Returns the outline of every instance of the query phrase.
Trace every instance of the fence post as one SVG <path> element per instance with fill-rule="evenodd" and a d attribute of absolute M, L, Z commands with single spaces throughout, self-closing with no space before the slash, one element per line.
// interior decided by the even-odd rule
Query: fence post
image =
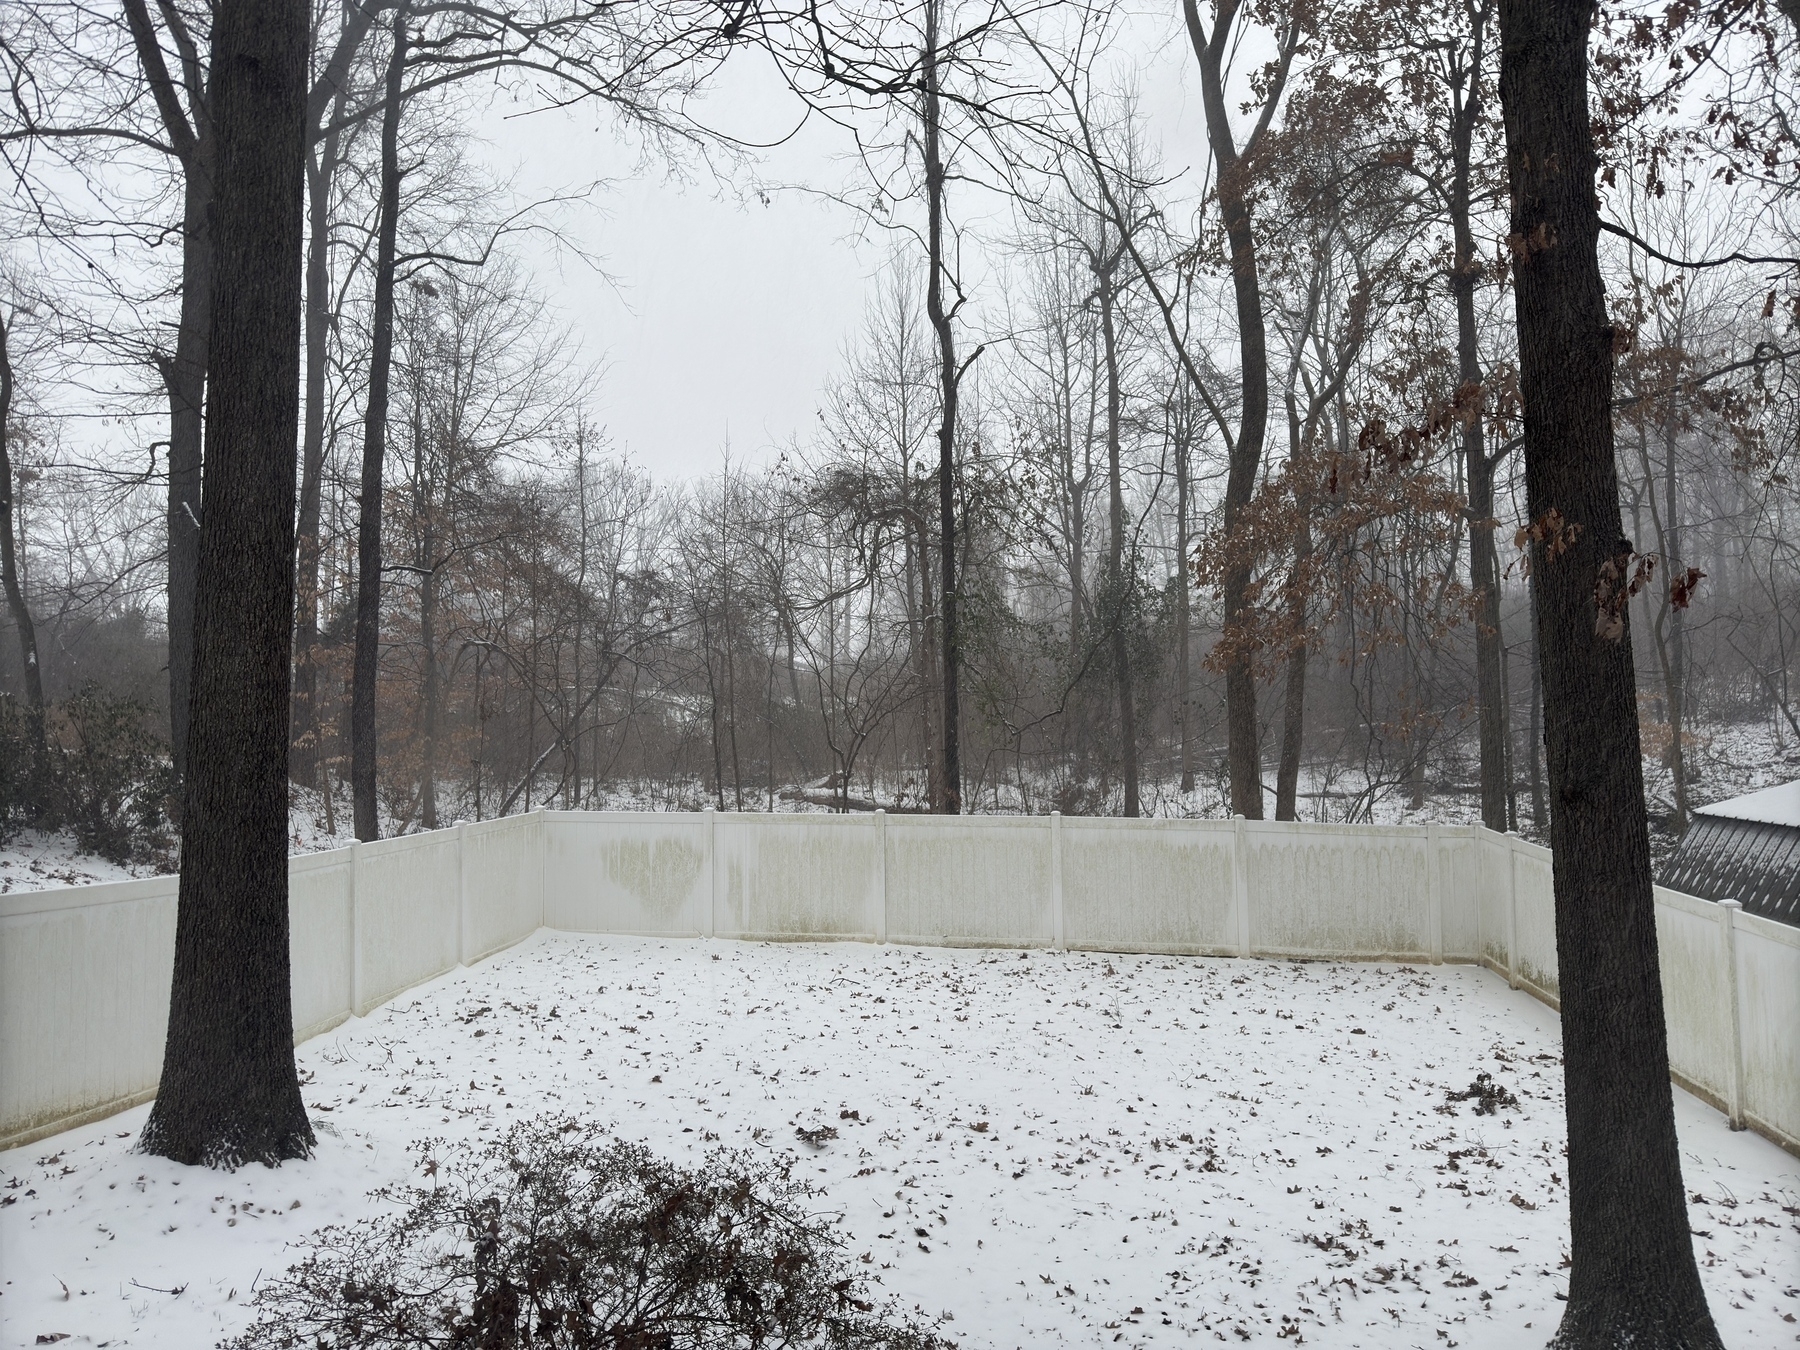
<path fill-rule="evenodd" d="M 1727 1112 L 1729 1127 L 1736 1132 L 1746 1129 L 1743 1095 L 1743 1053 L 1738 990 L 1737 931 L 1737 917 L 1742 908 L 1739 901 L 1728 899 L 1719 902 L 1726 973 L 1730 1043 L 1727 1088 Z"/>
<path fill-rule="evenodd" d="M 539 844 L 539 921 L 536 927 L 541 928 L 545 926 L 547 916 L 548 900 L 546 883 L 547 867 L 547 815 L 545 806 L 541 806 L 536 809 Z"/>
<path fill-rule="evenodd" d="M 887 939 L 887 898 L 886 875 L 887 851 L 886 847 L 887 817 L 885 810 L 878 808 L 874 813 L 876 861 L 875 865 L 874 912 L 870 917 L 874 939 L 877 944 L 885 944 Z"/>
<path fill-rule="evenodd" d="M 360 893 L 361 887 L 361 841 L 353 839 L 350 844 L 350 894 L 349 953 L 350 1015 L 362 1016 L 362 995 L 363 973 Z"/>
<path fill-rule="evenodd" d="M 1444 902 L 1442 872 L 1441 838 L 1438 824 L 1430 821 L 1427 825 L 1426 851 L 1427 856 L 1428 912 L 1428 942 L 1430 959 L 1433 964 L 1441 964 L 1443 960 L 1443 910 Z"/>
<path fill-rule="evenodd" d="M 1508 903 L 1506 927 L 1507 955 L 1507 974 L 1510 988 L 1517 990 L 1520 986 L 1517 933 L 1518 884 L 1517 879 L 1517 835 L 1509 830 L 1506 834 L 1508 865 Z"/>
<path fill-rule="evenodd" d="M 1052 948 L 1059 951 L 1065 949 L 1065 920 L 1062 833 L 1062 817 L 1060 811 L 1053 811 L 1050 816 L 1051 864 L 1051 892 Z"/>
<path fill-rule="evenodd" d="M 1233 814 L 1233 900 L 1237 956 L 1247 958 L 1251 955 L 1248 871 L 1245 816 Z"/>
<path fill-rule="evenodd" d="M 719 826 L 716 808 L 708 808 L 706 816 L 707 834 L 705 850 L 707 877 L 707 887 L 704 903 L 700 905 L 698 929 L 704 938 L 710 939 L 717 936 L 719 892 L 718 874 L 721 863 L 719 856 Z"/>
<path fill-rule="evenodd" d="M 458 876 L 457 891 L 457 938 L 458 964 L 468 965 L 468 941 L 471 926 L 468 913 L 469 895 L 467 880 L 467 821 L 458 819 L 455 826 Z"/>

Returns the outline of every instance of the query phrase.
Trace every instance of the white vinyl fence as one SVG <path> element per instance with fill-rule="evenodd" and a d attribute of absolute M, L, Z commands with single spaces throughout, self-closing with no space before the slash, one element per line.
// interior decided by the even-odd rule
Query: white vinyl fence
<path fill-rule="evenodd" d="M 292 859 L 290 916 L 296 1040 L 319 1034 L 421 982 L 514 944 L 539 929 L 662 936 L 1056 948 L 1252 957 L 1480 963 L 1554 1006 L 1558 987 L 1549 851 L 1478 827 L 1348 826 L 1264 822 L 1066 818 L 539 812 Z M 167 878 L 0 896 L 0 1147 L 22 1144 L 150 1098 L 160 1074 L 173 954 L 177 881 Z M 1659 888 L 1657 912 L 1671 1057 L 1677 1081 L 1746 1126 L 1800 1152 L 1800 930 Z"/>

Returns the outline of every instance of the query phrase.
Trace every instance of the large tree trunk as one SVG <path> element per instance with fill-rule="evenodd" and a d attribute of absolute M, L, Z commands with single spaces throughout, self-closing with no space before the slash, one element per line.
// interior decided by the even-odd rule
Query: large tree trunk
<path fill-rule="evenodd" d="M 299 302 L 308 15 L 302 0 L 242 0 L 219 8 L 212 39 L 217 147 L 213 217 L 217 266 L 211 329 L 215 336 L 195 616 L 193 677 L 172 996 L 160 1089 L 139 1144 L 145 1151 L 183 1162 L 227 1167 L 309 1156 L 313 1143 L 295 1068 L 289 966 L 286 777 L 299 367 Z"/>
<path fill-rule="evenodd" d="M 941 117 L 937 44 L 941 0 L 927 0 L 923 66 L 922 139 L 928 215 L 928 260 L 927 313 L 938 342 L 940 397 L 938 488 L 939 500 L 939 624 L 942 670 L 940 715 L 942 724 L 941 799 L 935 804 L 941 813 L 960 814 L 962 807 L 959 696 L 960 651 L 957 618 L 957 566 L 955 444 L 959 382 L 952 313 L 945 305 L 944 280 L 948 264 L 945 256 L 944 229 L 946 170 L 940 150 Z"/>
<path fill-rule="evenodd" d="M 351 721 L 352 796 L 355 836 L 363 842 L 378 839 L 376 691 L 379 659 L 382 550 L 383 477 L 392 357 L 395 255 L 400 179 L 397 144 L 406 48 L 406 13 L 403 7 L 395 11 L 392 50 L 388 65 L 381 145 L 380 196 L 370 376 L 366 407 L 359 510 L 358 573 Z"/>
<path fill-rule="evenodd" d="M 1109 624 L 1119 722 L 1120 754 L 1124 796 L 1123 813 L 1127 818 L 1140 816 L 1136 722 L 1130 655 L 1130 585 L 1125 566 L 1126 516 L 1123 497 L 1120 433 L 1122 402 L 1115 316 L 1114 270 L 1120 258 L 1116 255 L 1111 259 L 1099 258 L 1095 267 L 1100 301 L 1106 375 L 1110 542 L 1108 560 Z"/>
<path fill-rule="evenodd" d="M 305 268 L 304 342 L 305 350 L 305 390 L 297 537 L 296 653 L 291 722 L 290 775 L 295 782 L 314 787 L 319 779 L 322 728 L 318 712 L 319 571 L 322 557 L 321 524 L 322 485 L 326 443 L 326 373 L 332 306 L 329 263 L 331 194 L 340 152 L 341 135 L 333 130 L 322 139 L 308 164 L 308 243 Z"/>
<path fill-rule="evenodd" d="M 1553 1344 L 1560 1347 L 1719 1347 L 1693 1257 L 1672 1104 L 1629 631 L 1610 640 L 1596 629 L 1596 588 L 1603 566 L 1631 550 L 1622 538 L 1611 407 L 1614 343 L 1597 256 L 1596 157 L 1588 105 L 1587 44 L 1593 9 L 1585 0 L 1501 0 L 1502 95 L 1512 191 L 1511 220 L 1529 514 L 1543 536 L 1531 545 L 1546 724 L 1567 1125 L 1572 1260 L 1567 1305 Z"/>

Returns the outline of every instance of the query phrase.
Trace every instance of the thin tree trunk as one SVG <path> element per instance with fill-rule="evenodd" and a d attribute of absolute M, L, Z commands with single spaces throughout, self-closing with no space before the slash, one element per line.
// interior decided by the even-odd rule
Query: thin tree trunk
<path fill-rule="evenodd" d="M 218 9 L 212 39 L 217 147 L 213 219 L 218 278 L 210 326 L 215 342 L 204 489 L 207 505 L 197 573 L 192 706 L 170 1015 L 159 1092 L 139 1144 L 144 1151 L 187 1163 L 228 1167 L 309 1156 L 315 1138 L 305 1115 L 294 1058 L 288 931 L 287 738 L 292 628 L 295 462 L 298 425 L 300 301 L 308 11 L 302 0 L 241 0 Z"/>
<path fill-rule="evenodd" d="M 1304 728 L 1305 686 L 1309 652 L 1306 636 L 1306 597 L 1301 587 L 1295 585 L 1290 602 L 1289 626 L 1295 643 L 1288 657 L 1284 697 L 1282 749 L 1277 778 L 1276 820 L 1297 821 L 1297 785 L 1301 761 Z M 1302 502 L 1296 544 L 1295 571 L 1302 571 L 1313 547 L 1307 504 Z"/>
<path fill-rule="evenodd" d="M 441 713 L 441 692 L 436 641 L 438 599 L 435 518 L 426 462 L 422 449 L 424 437 L 415 399 L 414 429 L 414 479 L 417 486 L 421 530 L 418 560 L 420 580 L 420 641 L 422 652 L 422 742 L 420 796 L 421 827 L 427 831 L 439 828 L 436 780 Z"/>
<path fill-rule="evenodd" d="M 1542 690 L 1541 669 L 1534 656 L 1532 663 L 1532 681 L 1529 732 L 1529 786 L 1532 808 L 1532 822 L 1535 829 L 1542 831 L 1547 823 L 1542 768 Z"/>
<path fill-rule="evenodd" d="M 1533 543 L 1538 651 L 1544 686 L 1568 1149 L 1571 1268 L 1567 1304 L 1553 1344 L 1566 1350 L 1720 1346 L 1695 1265 L 1673 1113 L 1629 629 L 1613 641 L 1596 632 L 1595 591 L 1602 566 L 1624 552 L 1612 425 L 1613 341 L 1597 254 L 1596 156 L 1588 101 L 1587 46 L 1594 10 L 1585 0 L 1501 0 L 1501 89 L 1513 197 L 1511 220 L 1528 502 L 1531 521 L 1556 533 Z M 1575 533 L 1572 541 L 1548 513 L 1555 510 Z"/>
<path fill-rule="evenodd" d="M 319 635 L 319 576 L 322 558 L 321 513 L 325 451 L 326 383 L 329 332 L 332 315 L 329 272 L 331 192 L 340 153 L 341 135 L 335 130 L 325 136 L 308 163 L 308 244 L 305 268 L 304 340 L 305 352 L 305 390 L 297 537 L 296 651 L 291 729 L 290 774 L 295 782 L 310 784 L 318 779 L 322 725 L 318 713 L 318 673 L 315 659 Z M 334 105 L 334 118 L 342 103 L 341 95 Z"/>
<path fill-rule="evenodd" d="M 167 545 L 166 596 L 169 661 L 171 756 L 178 777 L 185 772 L 193 654 L 193 631 L 200 528 L 202 444 L 215 256 L 211 235 L 217 137 L 210 108 L 211 69 L 201 66 L 182 14 L 168 6 L 159 11 L 185 53 L 181 81 L 172 79 L 144 0 L 124 0 L 123 8 L 139 62 L 169 144 L 183 171 L 182 265 L 181 296 L 174 352 L 156 357 L 170 407 L 169 476 L 166 509 Z M 183 110 L 183 93 L 191 102 Z"/>
<path fill-rule="evenodd" d="M 392 357 L 395 255 L 400 181 L 398 138 L 406 48 L 406 12 L 403 6 L 394 12 L 392 49 L 388 65 L 381 145 L 380 199 L 370 375 L 366 409 L 359 510 L 358 575 L 351 724 L 352 792 L 355 836 L 364 842 L 378 839 L 376 691 L 379 659 L 382 544 L 383 477 Z"/>
<path fill-rule="evenodd" d="M 1230 447 L 1222 526 L 1234 556 L 1225 569 L 1221 585 L 1226 636 L 1241 641 L 1250 610 L 1254 562 L 1241 542 L 1242 520 L 1255 490 L 1266 433 L 1269 389 L 1265 321 L 1261 305 L 1257 249 L 1249 198 L 1249 172 L 1234 141 L 1226 97 L 1225 69 L 1238 3 L 1220 3 L 1210 39 L 1205 35 L 1195 0 L 1183 0 L 1184 15 L 1201 72 L 1203 105 L 1216 171 L 1216 193 L 1229 248 L 1239 344 L 1241 404 L 1238 434 Z M 1256 710 L 1255 678 L 1250 651 L 1241 649 L 1228 657 L 1225 667 L 1227 714 L 1227 752 L 1233 813 L 1252 820 L 1263 818 L 1260 750 Z M 1279 99 L 1279 83 L 1262 93 L 1265 100 Z"/>
<path fill-rule="evenodd" d="M 159 362 L 170 408 L 169 485 L 167 501 L 167 616 L 172 759 L 178 776 L 185 775 L 192 667 L 200 529 L 202 445 L 215 251 L 209 235 L 213 192 L 212 169 L 196 167 L 187 173 L 184 195 L 182 297 L 174 355 Z M 209 134 L 207 160 L 212 159 Z"/>
<path fill-rule="evenodd" d="M 1189 536 L 1189 422 L 1183 418 L 1175 448 L 1177 498 L 1176 541 L 1178 580 L 1178 597 L 1176 609 L 1176 704 L 1179 739 L 1180 789 L 1183 794 L 1192 793 L 1195 787 L 1192 723 L 1191 662 L 1191 604 L 1188 568 Z"/>
<path fill-rule="evenodd" d="M 1674 800 L 1673 828 L 1678 835 L 1685 833 L 1689 821 L 1688 788 L 1683 741 L 1685 718 L 1685 670 L 1684 635 L 1685 611 L 1665 601 L 1658 623 L 1658 645 L 1664 652 L 1662 664 L 1668 703 L 1668 721 L 1671 739 L 1669 760 Z M 1665 499 L 1662 520 L 1664 566 L 1671 572 L 1682 565 L 1683 551 L 1680 522 L 1676 457 L 1675 393 L 1671 392 L 1665 416 L 1663 480 Z M 1665 618 L 1668 632 L 1665 648 L 1661 630 Z"/>
<path fill-rule="evenodd" d="M 1130 657 L 1128 584 L 1125 567 L 1126 516 L 1123 498 L 1120 429 L 1122 404 L 1114 307 L 1113 272 L 1119 259 L 1116 254 L 1111 260 L 1097 259 L 1095 268 L 1100 302 L 1106 375 L 1110 542 L 1108 559 L 1109 623 L 1118 711 L 1121 766 L 1124 794 L 1123 813 L 1127 818 L 1140 816 L 1136 722 Z"/>
<path fill-rule="evenodd" d="M 0 577 L 19 640 L 23 682 L 27 703 L 37 714 L 37 733 L 41 759 L 44 698 L 35 629 L 20 581 L 14 529 L 13 487 L 16 480 L 10 457 L 11 414 L 14 391 L 14 373 L 10 359 L 8 321 L 0 314 Z"/>
<path fill-rule="evenodd" d="M 1494 519 L 1494 466 L 1487 457 L 1483 416 L 1473 415 L 1462 421 L 1461 436 L 1469 503 L 1470 580 L 1476 603 L 1475 633 L 1480 787 L 1483 824 L 1497 832 L 1507 829 L 1506 768 L 1507 709 L 1501 688 L 1504 644 L 1500 616 L 1500 577 Z M 1450 278 L 1457 319 L 1458 382 L 1465 390 L 1479 387 L 1484 379 L 1474 294 L 1482 272 L 1471 223 L 1473 138 L 1485 114 L 1482 97 L 1487 32 L 1484 15 L 1477 15 L 1470 33 L 1466 84 L 1452 90 L 1452 177 L 1449 201 L 1454 251 Z"/>
<path fill-rule="evenodd" d="M 962 807 L 959 696 L 960 652 L 957 619 L 957 567 L 955 443 L 959 383 L 952 314 L 945 306 L 944 279 L 948 265 L 945 257 L 944 230 L 946 168 L 941 156 L 938 34 L 941 0 L 927 0 L 925 46 L 923 57 L 923 151 L 928 213 L 928 260 L 927 313 L 938 341 L 941 412 L 938 440 L 940 626 L 943 754 L 940 768 L 941 798 L 936 804 L 941 813 L 960 814 Z"/>

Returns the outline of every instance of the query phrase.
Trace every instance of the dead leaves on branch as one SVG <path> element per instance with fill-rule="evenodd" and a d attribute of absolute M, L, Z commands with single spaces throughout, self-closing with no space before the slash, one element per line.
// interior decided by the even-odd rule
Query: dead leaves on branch
<path fill-rule="evenodd" d="M 1329 622 L 1354 612 L 1357 638 L 1347 660 L 1363 657 L 1392 642 L 1435 641 L 1473 615 L 1477 603 L 1468 588 L 1433 562 L 1453 545 L 1466 517 L 1466 501 L 1439 463 L 1452 430 L 1483 414 L 1484 386 L 1471 383 L 1428 411 L 1424 419 L 1396 427 L 1380 416 L 1368 416 L 1349 455 L 1332 449 L 1304 448 L 1267 480 L 1228 530 L 1212 530 L 1197 547 L 1190 566 L 1195 584 L 1221 590 L 1234 568 L 1251 573 L 1243 610 L 1229 617 L 1205 664 L 1216 671 L 1249 656 L 1267 675 L 1298 648 L 1314 645 Z"/>
<path fill-rule="evenodd" d="M 1624 635 L 1626 610 L 1631 600 L 1648 589 L 1663 558 L 1654 553 L 1639 553 L 1623 540 L 1619 548 L 1598 566 L 1593 591 L 1596 636 L 1617 643 Z M 1541 549 L 1542 563 L 1554 563 L 1572 548 L 1582 533 L 1581 524 L 1566 520 L 1559 508 L 1551 507 L 1515 534 L 1514 544 L 1520 551 L 1525 574 L 1530 574 L 1533 545 Z M 1666 597 L 1671 608 L 1678 610 L 1689 608 L 1706 573 L 1691 566 L 1674 575 Z"/>

